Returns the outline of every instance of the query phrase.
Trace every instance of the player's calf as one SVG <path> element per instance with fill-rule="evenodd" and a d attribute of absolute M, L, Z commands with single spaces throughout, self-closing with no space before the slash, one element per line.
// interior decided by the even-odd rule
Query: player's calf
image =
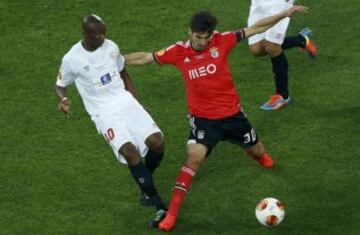
<path fill-rule="evenodd" d="M 176 225 L 176 221 L 177 217 L 173 216 L 168 214 L 164 219 L 159 225 L 159 229 L 163 231 L 168 232 L 172 230 L 175 226 Z"/>
<path fill-rule="evenodd" d="M 272 159 L 268 154 L 263 144 L 259 141 L 258 143 L 246 150 L 246 153 L 259 163 L 261 165 L 265 168 L 270 168 L 274 166 L 274 163 Z"/>

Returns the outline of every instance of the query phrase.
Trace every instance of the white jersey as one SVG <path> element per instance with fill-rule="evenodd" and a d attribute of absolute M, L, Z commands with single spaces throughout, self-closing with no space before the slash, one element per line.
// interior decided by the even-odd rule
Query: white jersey
<path fill-rule="evenodd" d="M 92 118 L 106 115 L 116 110 L 124 110 L 134 103 L 134 98 L 125 88 L 125 86 L 119 72 L 124 69 L 124 57 L 120 54 L 118 46 L 113 42 L 111 40 L 105 39 L 101 47 L 92 52 L 85 50 L 80 41 L 72 47 L 63 58 L 56 85 L 61 87 L 65 87 L 75 82 L 77 88 L 82 98 L 85 108 Z"/>
<path fill-rule="evenodd" d="M 269 5 L 273 5 L 282 4 L 286 2 L 287 2 L 287 0 L 252 0 L 251 3 L 251 5 L 258 6 Z M 294 2 L 294 0 L 288 0 L 289 3 L 290 2 Z"/>

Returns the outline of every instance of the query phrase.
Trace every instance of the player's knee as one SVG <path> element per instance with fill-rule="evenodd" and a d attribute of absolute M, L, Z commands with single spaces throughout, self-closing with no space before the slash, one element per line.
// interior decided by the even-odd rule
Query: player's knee
<path fill-rule="evenodd" d="M 164 150 L 164 140 L 161 133 L 155 133 L 148 137 L 146 141 L 146 144 L 151 151 L 158 153 L 162 153 Z"/>
<path fill-rule="evenodd" d="M 202 164 L 203 160 L 199 158 L 195 158 L 190 156 L 187 158 L 186 165 L 186 166 L 190 167 L 192 169 L 197 170 L 200 166 Z"/>
<path fill-rule="evenodd" d="M 265 154 L 266 152 L 264 145 L 259 141 L 258 143 L 246 150 L 249 155 L 256 158 L 259 158 Z"/>
<path fill-rule="evenodd" d="M 128 164 L 132 166 L 138 164 L 140 161 L 140 156 L 136 148 L 132 143 L 128 142 L 121 146 L 119 150 L 119 153 L 124 157 Z"/>
<path fill-rule="evenodd" d="M 197 170 L 200 166 L 205 160 L 206 156 L 206 153 L 201 152 L 203 151 L 195 150 L 190 150 L 192 151 L 188 151 L 187 156 L 186 165 L 191 168 L 195 170 Z"/>
<path fill-rule="evenodd" d="M 255 56 L 264 56 L 266 53 L 265 48 L 260 44 L 253 44 L 255 45 L 251 45 L 249 46 L 251 53 Z"/>
<path fill-rule="evenodd" d="M 282 52 L 282 50 L 281 45 L 276 44 L 272 43 L 268 43 L 266 44 L 265 45 L 265 50 L 267 54 L 269 54 L 270 57 L 275 57 L 281 54 Z"/>

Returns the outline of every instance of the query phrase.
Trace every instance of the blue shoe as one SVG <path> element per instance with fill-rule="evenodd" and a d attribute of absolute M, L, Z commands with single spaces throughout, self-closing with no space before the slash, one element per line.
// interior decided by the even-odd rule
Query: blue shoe
<path fill-rule="evenodd" d="M 285 99 L 279 94 L 274 94 L 276 95 L 272 95 L 269 100 L 260 107 L 260 109 L 267 111 L 272 110 L 277 110 L 289 104 L 290 102 L 290 96 L 286 99 Z"/>
<path fill-rule="evenodd" d="M 303 36 L 305 38 L 306 42 L 305 47 L 302 49 L 307 52 L 311 58 L 315 58 L 316 57 L 318 53 L 317 52 L 317 48 L 313 41 L 310 39 L 312 36 L 312 31 L 307 27 L 305 28 L 303 28 L 299 33 L 299 35 Z"/>
<path fill-rule="evenodd" d="M 310 28 L 306 27 L 302 29 L 301 29 L 298 34 L 302 35 L 304 37 L 311 38 L 313 36 L 312 31 Z"/>

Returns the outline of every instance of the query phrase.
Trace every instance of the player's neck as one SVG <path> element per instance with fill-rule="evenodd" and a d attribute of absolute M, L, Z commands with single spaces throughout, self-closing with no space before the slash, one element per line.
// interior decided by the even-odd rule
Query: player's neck
<path fill-rule="evenodd" d="M 89 46 L 86 42 L 87 41 L 82 40 L 81 42 L 82 46 L 86 51 L 93 52 L 99 48 L 99 47 L 94 48 L 94 47 Z"/>

